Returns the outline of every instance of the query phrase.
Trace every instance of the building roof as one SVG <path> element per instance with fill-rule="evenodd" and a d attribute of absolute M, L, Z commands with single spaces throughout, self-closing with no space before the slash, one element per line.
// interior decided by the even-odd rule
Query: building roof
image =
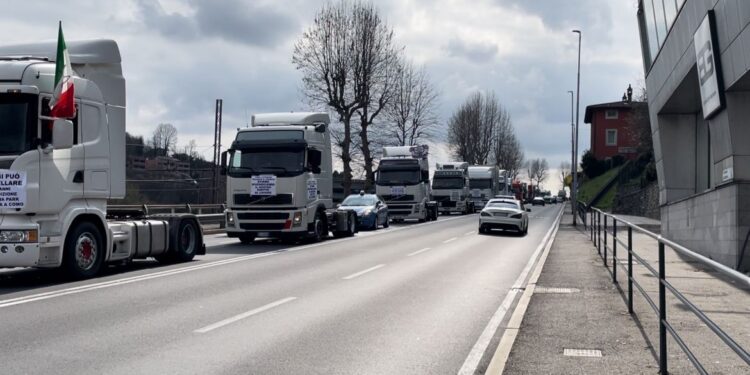
<path fill-rule="evenodd" d="M 594 111 L 600 110 L 613 109 L 630 109 L 638 107 L 642 107 L 647 106 L 646 102 L 635 101 L 629 102 L 617 101 L 615 102 L 603 103 L 591 105 L 587 106 L 585 112 L 584 123 L 591 123 L 592 116 Z"/>

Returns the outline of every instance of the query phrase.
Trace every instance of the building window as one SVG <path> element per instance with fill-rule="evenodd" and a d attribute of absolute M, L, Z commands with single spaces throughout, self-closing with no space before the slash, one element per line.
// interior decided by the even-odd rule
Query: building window
<path fill-rule="evenodd" d="M 616 146 L 617 144 L 617 130 L 615 129 L 607 129 L 606 132 L 606 145 L 609 146 Z"/>
<path fill-rule="evenodd" d="M 611 109 L 607 109 L 605 113 L 605 119 L 618 119 L 619 114 L 618 111 L 619 110 Z"/>

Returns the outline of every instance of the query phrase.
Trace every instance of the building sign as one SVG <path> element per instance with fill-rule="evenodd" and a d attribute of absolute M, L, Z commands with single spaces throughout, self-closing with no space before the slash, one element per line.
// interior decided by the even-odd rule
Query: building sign
<path fill-rule="evenodd" d="M 257 175 L 251 177 L 251 195 L 256 196 L 269 196 L 276 195 L 276 175 Z"/>
<path fill-rule="evenodd" d="M 694 43 L 696 55 L 696 61 L 704 119 L 708 119 L 712 116 L 724 106 L 724 102 L 721 71 L 721 67 L 719 59 L 720 54 L 717 48 L 715 28 L 715 18 L 713 10 L 710 10 L 694 34 Z"/>
<path fill-rule="evenodd" d="M 19 209 L 24 207 L 26 202 L 26 171 L 16 171 L 0 169 L 0 208 L 15 208 Z"/>

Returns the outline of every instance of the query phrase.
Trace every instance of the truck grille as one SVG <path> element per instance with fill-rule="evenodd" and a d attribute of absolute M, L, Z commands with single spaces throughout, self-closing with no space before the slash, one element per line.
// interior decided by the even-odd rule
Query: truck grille
<path fill-rule="evenodd" d="M 388 206 L 389 214 L 394 215 L 408 215 L 412 213 L 413 205 L 414 204 L 389 204 Z"/>
<path fill-rule="evenodd" d="M 244 230 L 255 231 L 281 231 L 284 227 L 285 223 L 240 223 L 240 228 Z"/>
<path fill-rule="evenodd" d="M 382 195 L 383 200 L 387 202 L 394 201 L 414 201 L 414 195 Z"/>
<path fill-rule="evenodd" d="M 251 204 L 266 205 L 279 205 L 292 204 L 292 194 L 282 194 L 271 196 L 261 196 L 246 194 L 234 194 L 234 203 L 238 205 L 247 205 Z"/>
<path fill-rule="evenodd" d="M 238 219 L 241 220 L 285 220 L 289 218 L 289 214 L 284 212 L 245 212 L 241 213 L 238 213 Z"/>

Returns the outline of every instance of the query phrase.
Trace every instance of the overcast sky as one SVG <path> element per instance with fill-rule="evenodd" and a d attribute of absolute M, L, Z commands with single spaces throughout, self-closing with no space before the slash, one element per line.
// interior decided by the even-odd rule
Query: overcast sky
<path fill-rule="evenodd" d="M 293 46 L 324 1 L 316 0 L 131 0 L 106 1 L 90 0 L 46 1 L 6 0 L 0 16 L 0 32 L 3 45 L 56 39 L 57 21 L 62 19 L 66 40 L 110 38 L 118 42 L 123 58 L 123 71 L 127 80 L 128 132 L 147 136 L 158 123 L 168 122 L 177 126 L 181 145 L 195 138 L 201 152 L 210 157 L 213 138 L 214 99 L 224 98 L 224 145 L 229 145 L 237 127 L 245 126 L 246 113 L 311 110 L 300 100 L 300 76 L 291 62 Z M 576 89 L 577 36 L 570 31 L 575 28 L 583 30 L 580 146 L 581 152 L 589 147 L 589 126 L 583 123 L 585 105 L 619 100 L 628 83 L 642 86 L 643 76 L 636 17 L 636 0 L 375 0 L 382 15 L 393 28 L 408 57 L 425 66 L 440 94 L 439 114 L 443 127 L 453 110 L 474 90 L 494 90 L 511 115 L 527 158 L 546 157 L 554 169 L 570 157 L 570 98 L 567 91 Z M 449 158 L 444 150 L 435 150 L 434 162 Z M 557 175 L 548 180 L 551 189 L 560 185 Z"/>

